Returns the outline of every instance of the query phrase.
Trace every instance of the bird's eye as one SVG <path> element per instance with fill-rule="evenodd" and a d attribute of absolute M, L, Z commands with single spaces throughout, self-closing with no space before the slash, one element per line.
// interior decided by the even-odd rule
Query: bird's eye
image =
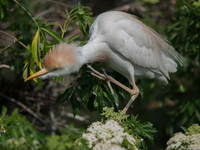
<path fill-rule="evenodd" d="M 53 72 L 58 70 L 56 67 L 55 69 L 51 69 L 50 72 Z"/>

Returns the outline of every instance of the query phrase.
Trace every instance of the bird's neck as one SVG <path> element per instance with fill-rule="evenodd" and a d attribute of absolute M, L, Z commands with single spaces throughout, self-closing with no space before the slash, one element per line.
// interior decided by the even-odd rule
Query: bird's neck
<path fill-rule="evenodd" d="M 108 58 L 107 51 L 108 47 L 106 43 L 104 42 L 99 42 L 96 40 L 92 40 L 94 41 L 90 41 L 85 45 L 81 47 L 78 47 L 77 50 L 78 57 L 80 61 L 80 64 L 83 65 L 87 63 L 100 62 L 106 62 L 108 60 L 107 56 Z"/>

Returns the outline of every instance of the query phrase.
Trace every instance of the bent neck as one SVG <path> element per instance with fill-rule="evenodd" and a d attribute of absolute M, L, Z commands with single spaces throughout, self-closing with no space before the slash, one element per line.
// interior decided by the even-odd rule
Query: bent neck
<path fill-rule="evenodd" d="M 97 61 L 104 61 L 103 59 L 101 60 L 102 56 L 102 54 L 106 54 L 106 51 L 108 48 L 107 44 L 104 42 L 100 42 L 96 40 L 89 40 L 87 44 L 81 47 L 78 47 L 77 50 L 78 59 L 79 59 L 81 66 L 87 63 L 92 63 Z"/>

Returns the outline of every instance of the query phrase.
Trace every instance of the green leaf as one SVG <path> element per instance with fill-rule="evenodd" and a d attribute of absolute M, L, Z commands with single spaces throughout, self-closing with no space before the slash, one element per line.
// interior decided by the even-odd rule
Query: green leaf
<path fill-rule="evenodd" d="M 51 47 L 49 45 L 51 44 L 46 40 L 44 40 L 44 48 L 43 49 L 44 55 L 45 57 L 46 53 L 48 53 Z"/>
<path fill-rule="evenodd" d="M 60 43 L 62 42 L 66 42 L 65 41 L 60 35 L 53 31 L 45 28 L 40 28 L 47 33 L 56 41 Z"/>
<path fill-rule="evenodd" d="M 4 15 L 3 8 L 0 2 L 0 19 L 3 19 Z"/>
<path fill-rule="evenodd" d="M 70 100 L 73 110 L 74 117 L 78 114 L 79 114 L 81 108 L 80 104 L 77 100 L 75 93 L 74 91 L 70 99 Z"/>
<path fill-rule="evenodd" d="M 137 86 L 139 90 L 139 92 L 142 98 L 143 98 L 144 94 L 144 92 L 143 88 L 139 85 L 137 85 Z"/>
<path fill-rule="evenodd" d="M 61 80 L 62 81 L 63 80 L 63 76 L 59 76 L 61 77 L 55 77 L 54 83 L 56 83 Z"/>
<path fill-rule="evenodd" d="M 97 100 L 97 97 L 95 97 L 94 101 L 93 105 L 94 103 L 94 109 L 97 110 L 99 109 L 99 104 Z"/>
<path fill-rule="evenodd" d="M 187 90 L 186 86 L 182 83 L 181 85 L 180 83 L 179 90 L 183 93 L 187 91 Z"/>
<path fill-rule="evenodd" d="M 195 112 L 195 114 L 199 122 L 200 122 L 200 111 L 196 109 Z"/>
<path fill-rule="evenodd" d="M 146 122 L 142 124 L 142 127 L 145 128 L 149 128 L 153 126 L 153 124 L 149 122 Z"/>
<path fill-rule="evenodd" d="M 85 102 L 86 102 L 90 96 L 92 92 L 93 87 L 93 83 L 91 82 L 88 83 L 90 84 L 83 86 L 81 86 L 81 90 L 82 88 L 81 92 L 78 93 L 81 95 L 79 95 L 84 103 Z"/>
<path fill-rule="evenodd" d="M 36 69 L 35 71 L 34 66 L 35 63 L 34 58 L 31 62 L 30 67 L 30 75 L 32 75 L 36 73 Z M 37 78 L 33 78 L 33 79 L 37 84 L 38 79 Z"/>
<path fill-rule="evenodd" d="M 5 107 L 3 106 L 2 112 L 2 116 L 6 116 L 7 111 L 7 107 Z"/>
<path fill-rule="evenodd" d="M 93 93 L 89 100 L 87 104 L 87 107 L 91 112 L 97 110 L 96 108 L 99 106 L 95 107 L 94 108 L 95 103 L 94 105 L 95 95 Z"/>
<path fill-rule="evenodd" d="M 86 108 L 88 107 L 86 107 L 87 99 L 84 99 L 82 96 L 82 91 L 80 89 L 76 88 L 76 91 L 80 98 L 81 98 L 83 106 Z M 88 94 L 90 97 L 90 92 Z"/>
<path fill-rule="evenodd" d="M 189 103 L 191 104 L 188 106 L 188 111 L 190 116 L 192 116 L 193 112 L 194 114 L 195 109 L 196 109 L 194 104 L 193 103 Z"/>
<path fill-rule="evenodd" d="M 9 3 L 8 0 L 0 0 L 0 2 L 1 2 L 3 6 L 7 6 L 7 8 Z"/>
<path fill-rule="evenodd" d="M 28 76 L 28 67 L 29 63 L 26 63 L 24 67 L 25 68 L 23 74 L 23 79 L 26 79 Z"/>
<path fill-rule="evenodd" d="M 34 60 L 37 64 L 39 67 L 40 57 L 39 45 L 40 41 L 40 37 L 39 33 L 40 35 L 39 29 L 36 33 L 34 38 L 32 42 L 32 49 L 31 47 L 32 51 L 32 55 Z"/>
<path fill-rule="evenodd" d="M 185 133 L 188 132 L 188 129 L 184 127 L 180 126 L 181 128 Z"/>
<path fill-rule="evenodd" d="M 32 51 L 31 48 L 31 47 L 28 43 L 27 50 Z"/>
<path fill-rule="evenodd" d="M 67 89 L 66 90 L 63 94 L 59 95 L 59 96 L 55 104 L 56 105 L 58 105 L 69 99 L 69 98 L 73 91 L 73 87 L 71 87 Z"/>
<path fill-rule="evenodd" d="M 72 25 L 72 27 L 73 29 L 76 24 L 78 20 L 78 16 L 74 21 Z"/>
<path fill-rule="evenodd" d="M 187 103 L 182 103 L 181 107 L 179 108 L 181 108 L 180 113 L 186 112 L 185 111 L 188 107 L 190 105 L 190 101 L 185 102 Z"/>
<path fill-rule="evenodd" d="M 79 35 L 74 35 L 76 36 L 72 36 L 68 41 L 68 42 L 72 42 L 73 41 L 79 37 Z"/>
<path fill-rule="evenodd" d="M 123 146 L 124 147 L 129 150 L 135 150 L 134 146 L 128 141 L 128 140 L 124 139 L 122 144 Z"/>

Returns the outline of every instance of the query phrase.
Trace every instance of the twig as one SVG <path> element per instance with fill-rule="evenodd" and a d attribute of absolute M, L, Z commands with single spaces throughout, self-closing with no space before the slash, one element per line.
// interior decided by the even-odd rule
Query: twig
<path fill-rule="evenodd" d="M 51 2 L 55 4 L 61 5 L 67 7 L 67 8 L 71 8 L 72 6 L 67 5 L 63 3 L 52 0 L 47 0 L 45 1 Z"/>
<path fill-rule="evenodd" d="M 127 12 L 130 8 L 130 4 L 127 4 L 113 9 L 111 10 L 113 11 L 122 11 Z"/>
<path fill-rule="evenodd" d="M 53 6 L 52 8 L 46 10 L 38 14 L 33 18 L 36 19 L 38 18 L 46 15 L 49 14 L 49 13 L 54 11 L 54 10 Z"/>
<path fill-rule="evenodd" d="M 7 46 L 1 51 L 0 52 L 0 56 L 2 54 L 8 49 L 15 44 L 15 40 L 14 42 Z"/>
<path fill-rule="evenodd" d="M 1 66 L 0 64 L 0 68 L 10 68 L 10 66 L 3 64 Z"/>
<path fill-rule="evenodd" d="M 4 34 L 14 39 L 15 39 L 15 37 L 1 30 L 0 29 L 0 33 Z M 27 49 L 27 45 L 26 47 L 21 41 L 17 40 L 18 41 L 14 41 L 12 44 L 16 42 L 17 42 L 23 46 L 23 47 Z M 11 46 L 12 46 L 12 45 L 11 44 Z"/>
<path fill-rule="evenodd" d="M 0 93 L 0 96 L 10 101 L 15 103 L 19 106 L 21 107 L 26 111 L 36 118 L 43 123 L 46 124 L 46 122 L 35 113 L 29 108 L 25 105 L 22 103 L 18 101 L 13 98 L 7 96 Z"/>
<path fill-rule="evenodd" d="M 89 122 L 90 124 L 90 121 L 86 119 L 88 119 L 88 116 L 83 117 L 78 115 L 77 114 L 74 118 L 74 115 L 71 113 L 64 113 L 63 116 L 66 116 L 70 118 L 76 119 L 76 120 L 84 122 L 88 124 Z"/>

